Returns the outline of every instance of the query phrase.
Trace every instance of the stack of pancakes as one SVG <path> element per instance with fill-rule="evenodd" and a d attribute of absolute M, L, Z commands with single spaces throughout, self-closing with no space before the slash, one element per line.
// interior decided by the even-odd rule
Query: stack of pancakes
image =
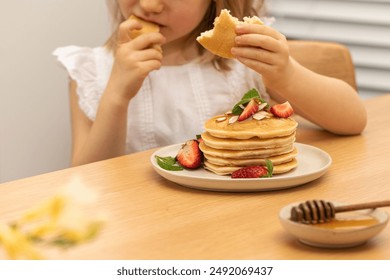
<path fill-rule="evenodd" d="M 251 118 L 243 121 L 229 122 L 232 115 L 217 116 L 210 119 L 205 123 L 205 132 L 201 135 L 203 140 L 199 146 L 204 155 L 204 164 L 205 168 L 219 175 L 226 175 L 230 174 L 236 170 L 246 166 L 261 165 L 266 165 L 266 159 L 272 161 L 274 167 L 273 174 L 278 174 L 285 173 L 293 169 L 298 165 L 296 159 L 297 151 L 294 146 L 297 123 L 293 118 L 278 118 L 270 114 L 265 118 L 258 120 Z"/>

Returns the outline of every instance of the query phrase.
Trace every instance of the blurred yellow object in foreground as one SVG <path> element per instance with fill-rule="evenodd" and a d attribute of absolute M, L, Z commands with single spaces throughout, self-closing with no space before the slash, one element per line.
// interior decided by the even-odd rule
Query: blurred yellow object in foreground
<path fill-rule="evenodd" d="M 0 224 L 0 245 L 2 245 L 7 253 L 10 259 L 32 259 L 30 260 L 38 259 L 42 259 L 42 256 L 38 252 L 33 243 L 28 238 L 26 235 L 17 229 L 11 226 L 5 225 Z"/>
<path fill-rule="evenodd" d="M 65 247 L 70 247 L 92 239 L 100 232 L 105 219 L 100 215 L 96 215 L 96 194 L 86 188 L 77 180 L 73 180 L 61 191 L 53 197 L 34 208 L 28 211 L 19 219 L 7 225 L 0 225 L 0 244 L 5 250 L 10 259 L 43 259 L 42 255 L 38 253 L 38 246 L 43 245 Z"/>

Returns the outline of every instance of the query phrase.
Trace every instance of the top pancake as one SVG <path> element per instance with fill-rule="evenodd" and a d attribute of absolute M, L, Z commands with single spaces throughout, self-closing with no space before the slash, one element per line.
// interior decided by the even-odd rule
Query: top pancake
<path fill-rule="evenodd" d="M 294 119 L 290 118 L 279 118 L 273 117 L 269 118 L 265 118 L 261 120 L 249 119 L 242 121 L 241 122 L 237 121 L 231 124 L 228 123 L 231 116 L 229 116 L 223 121 L 218 121 L 216 120 L 222 116 L 216 116 L 206 121 L 205 126 L 205 130 L 213 136 L 220 138 L 247 139 L 254 137 L 263 138 L 270 138 L 281 137 L 290 135 L 295 132 L 298 124 Z"/>

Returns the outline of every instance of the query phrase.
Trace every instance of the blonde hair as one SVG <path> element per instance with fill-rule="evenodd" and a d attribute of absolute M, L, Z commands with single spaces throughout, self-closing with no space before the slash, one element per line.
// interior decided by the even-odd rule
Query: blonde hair
<path fill-rule="evenodd" d="M 230 10 L 231 14 L 241 20 L 245 16 L 263 15 L 265 10 L 264 7 L 264 0 L 212 0 L 208 9 L 203 19 L 199 24 L 192 32 L 187 43 L 192 43 L 200 33 L 213 28 L 214 19 L 219 15 L 222 9 L 226 9 Z M 120 11 L 117 1 L 111 0 L 106 0 L 107 5 L 111 16 L 113 33 L 106 42 L 105 46 L 111 51 L 115 51 L 117 42 L 117 30 L 119 26 L 125 19 Z M 199 44 L 199 54 L 204 61 L 211 61 L 218 69 L 229 70 L 228 60 L 214 55 L 208 52 Z"/>

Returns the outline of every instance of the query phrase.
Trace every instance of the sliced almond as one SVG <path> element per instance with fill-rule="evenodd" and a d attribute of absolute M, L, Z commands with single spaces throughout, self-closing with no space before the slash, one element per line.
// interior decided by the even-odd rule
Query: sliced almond
<path fill-rule="evenodd" d="M 229 124 L 235 123 L 238 119 L 239 116 L 237 115 L 232 116 L 229 120 Z"/>
<path fill-rule="evenodd" d="M 264 109 L 268 104 L 269 103 L 263 102 L 265 103 L 261 103 L 259 106 L 258 111 L 260 111 Z"/>
<path fill-rule="evenodd" d="M 252 117 L 257 120 L 260 120 L 264 118 L 269 117 L 269 113 L 265 111 L 260 111 L 256 113 L 252 116 Z"/>
<path fill-rule="evenodd" d="M 223 116 L 218 118 L 215 120 L 218 122 L 220 122 L 224 121 L 228 118 L 225 116 Z"/>
<path fill-rule="evenodd" d="M 266 115 L 260 113 L 264 112 L 262 111 L 261 111 L 257 113 L 252 116 L 254 118 L 252 119 L 259 120 L 260 120 L 266 117 Z"/>

